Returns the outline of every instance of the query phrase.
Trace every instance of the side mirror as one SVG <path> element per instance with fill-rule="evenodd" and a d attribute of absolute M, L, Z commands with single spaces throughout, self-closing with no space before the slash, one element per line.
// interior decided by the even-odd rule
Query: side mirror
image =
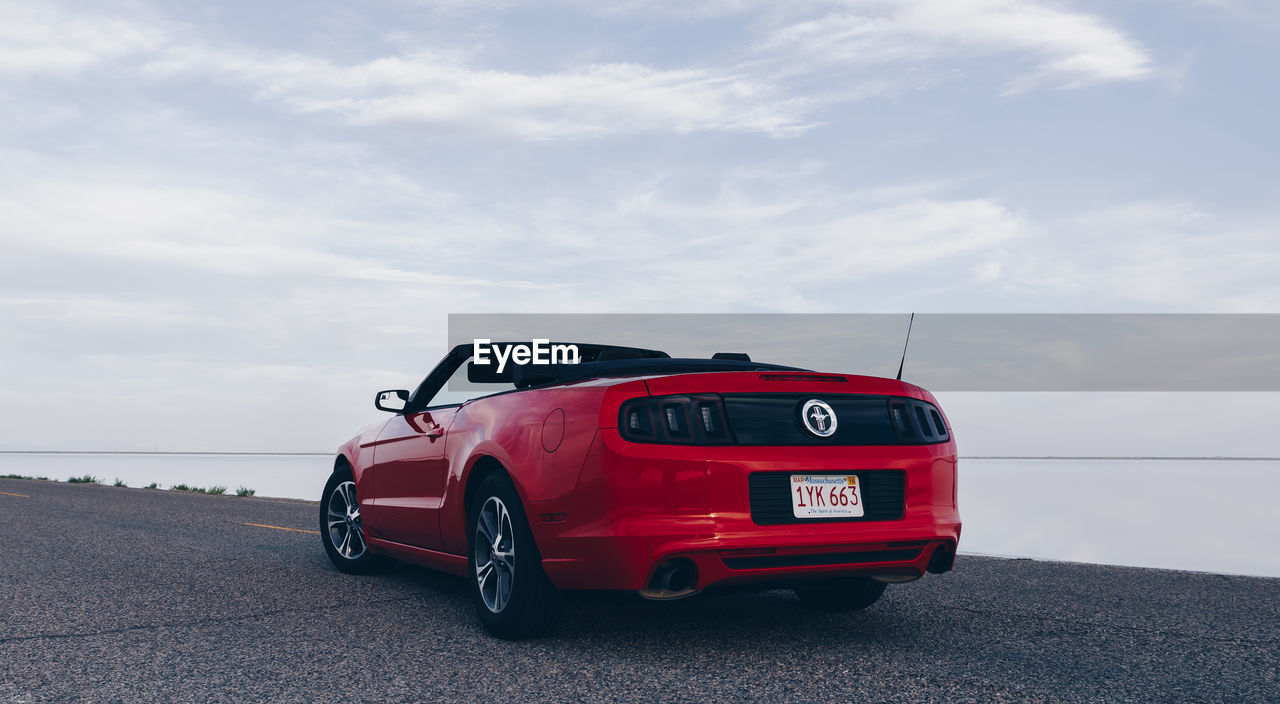
<path fill-rule="evenodd" d="M 398 413 L 402 412 L 407 404 L 410 393 L 406 390 L 399 389 L 397 390 L 389 390 L 379 391 L 375 397 L 375 407 L 380 410 L 394 413 Z"/>

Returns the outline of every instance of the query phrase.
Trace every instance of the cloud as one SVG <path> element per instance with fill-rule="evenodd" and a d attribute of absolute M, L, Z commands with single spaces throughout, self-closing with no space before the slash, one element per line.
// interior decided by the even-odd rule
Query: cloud
<path fill-rule="evenodd" d="M 772 55 L 778 75 L 797 76 L 838 68 L 879 68 L 898 63 L 953 62 L 975 57 L 1022 56 L 1032 64 L 1004 84 L 1005 93 L 1019 93 L 1042 87 L 1070 89 L 1149 78 L 1158 74 L 1147 51 L 1140 43 L 1096 14 L 1074 11 L 1044 0 L 796 0 L 784 4 L 762 0 L 563 0 L 581 11 L 609 18 L 692 21 L 745 18 L 766 37 L 744 60 L 754 66 L 767 66 Z M 522 4 L 518 2 L 454 2 L 443 3 L 454 10 L 496 10 Z M 1207 4 L 1230 6 L 1231 0 L 1191 0 Z M 440 0 L 426 4 L 439 6 Z"/>
<path fill-rule="evenodd" d="M 412 253 L 430 233 L 417 224 L 417 218 L 435 223 L 436 231 L 454 227 L 450 220 L 460 217 L 474 227 L 476 219 L 439 212 L 440 201 L 419 189 L 405 189 L 399 178 L 370 166 L 362 182 L 349 178 L 336 185 L 331 174 L 317 171 L 291 190 L 270 192 L 271 152 L 241 156 L 255 160 L 261 174 L 234 182 L 198 184 L 205 176 L 182 168 L 121 170 L 112 165 L 74 159 L 49 159 L 16 150 L 0 150 L 0 158 L 15 168 L 0 177 L 0 238 L 13 257 L 36 256 L 67 263 L 89 258 L 105 270 L 134 267 L 156 270 L 176 279 L 197 275 L 298 286 L 311 282 L 394 282 L 437 290 L 493 286 L 522 288 L 522 280 L 503 282 L 443 269 L 421 269 Z M 381 257 L 351 243 L 378 242 Z M 75 287 L 76 281 L 48 280 L 49 288 Z M 120 309 L 96 304 L 84 314 Z M 393 208 L 396 216 L 379 216 L 378 206 Z M 12 271 L 8 281 L 26 278 L 21 271 Z M 316 193 L 324 193 L 324 202 L 313 202 Z"/>
<path fill-rule="evenodd" d="M 1024 0 L 852 0 L 777 6 L 747 2 L 702 3 L 682 9 L 704 18 L 745 14 L 757 28 L 767 27 L 765 39 L 737 56 L 712 56 L 667 69 L 627 60 L 580 62 L 540 71 L 487 68 L 472 57 L 419 47 L 397 50 L 365 60 L 340 60 L 319 54 L 237 45 L 191 27 L 0 3 L 0 74 L 69 76 L 111 63 L 128 73 L 147 77 L 153 86 L 197 82 L 243 87 L 259 101 L 301 114 L 327 115 L 354 126 L 400 125 L 436 132 L 533 141 L 653 133 L 752 133 L 781 138 L 797 136 L 819 123 L 818 110 L 885 94 L 893 80 L 876 67 L 1009 54 L 1029 57 L 1032 66 L 1004 83 L 1005 92 L 1020 92 L 1044 85 L 1067 88 L 1144 78 L 1152 73 L 1151 60 L 1139 44 L 1099 18 Z M 841 76 L 840 84 L 798 91 L 792 77 L 823 77 L 850 68 L 863 73 Z M 639 14 L 647 10 L 624 2 L 582 9 L 600 13 Z M 647 11 L 669 21 L 675 9 L 660 5 Z M 467 6 L 450 4 L 452 15 Z"/>
<path fill-rule="evenodd" d="M 147 63 L 146 70 L 152 77 L 199 76 L 239 82 L 252 87 L 261 100 L 280 103 L 297 112 L 335 114 L 355 125 L 402 124 L 448 131 L 533 140 L 660 131 L 683 133 L 707 131 L 756 132 L 782 137 L 795 135 L 811 125 L 806 119 L 808 99 L 780 96 L 772 86 L 747 76 L 702 69 L 659 70 L 632 63 L 606 63 L 541 74 L 477 69 L 431 52 L 387 57 L 344 66 L 313 56 L 276 53 L 246 53 L 190 47 L 176 48 Z"/>
<path fill-rule="evenodd" d="M 221 43 L 212 38 L 192 39 L 193 31 L 175 32 L 159 24 L 4 3 L 0 5 L 0 74 L 72 76 L 115 61 L 124 70 L 161 82 L 171 79 L 245 86 L 261 101 L 275 104 L 297 113 L 328 114 L 356 126 L 405 125 L 437 131 L 530 140 L 658 132 L 684 134 L 709 131 L 762 133 L 774 137 L 794 136 L 811 126 L 812 100 L 784 93 L 760 78 L 744 73 L 708 67 L 660 69 L 633 62 L 601 62 L 544 72 L 487 69 L 470 65 L 457 56 L 430 51 L 394 53 L 362 62 L 344 63 L 313 54 L 269 50 Z"/>
<path fill-rule="evenodd" d="M 1139 80 L 1153 75 L 1152 61 L 1143 46 L 1097 16 L 1064 10 L 1048 4 L 1023 0 L 847 0 L 820 16 L 788 24 L 771 33 L 763 48 L 789 55 L 796 61 L 828 66 L 873 66 L 897 63 L 963 59 L 970 56 L 1029 56 L 1032 69 L 1006 82 L 1005 92 L 1021 92 L 1038 87 L 1079 88 L 1110 82 Z"/>
<path fill-rule="evenodd" d="M 164 43 L 164 34 L 153 26 L 95 14 L 69 14 L 41 4 L 8 2 L 0 2 L 0 75 L 68 75 L 109 61 L 154 51 Z"/>
<path fill-rule="evenodd" d="M 542 73 L 480 68 L 441 52 L 419 51 L 386 55 L 363 62 L 343 63 L 313 54 L 265 50 L 204 40 L 188 40 L 156 24 L 5 3 L 0 5 L 0 74 L 70 76 L 113 61 L 154 80 L 174 79 L 229 83 L 248 87 L 260 101 L 280 105 L 296 113 L 331 114 L 355 126 L 406 125 L 438 131 L 531 140 L 656 132 L 690 133 L 712 131 L 761 133 L 776 137 L 794 136 L 811 126 L 812 100 L 785 94 L 756 76 L 713 68 L 659 69 L 632 62 L 593 63 Z"/>
<path fill-rule="evenodd" d="M 1280 306 L 1280 286 L 1272 273 L 1280 268 L 1280 251 L 1275 244 L 1275 225 L 1273 220 L 1218 216 L 1189 200 L 1138 200 L 1119 203 L 1059 220 L 1045 219 L 1027 238 L 1002 248 L 997 259 L 1000 268 L 983 282 L 1007 292 L 1019 292 L 1040 301 L 1041 309 L 1102 310 L 1169 310 L 1183 312 L 1270 312 Z"/>
<path fill-rule="evenodd" d="M 539 241 L 545 276 L 576 281 L 570 291 L 592 291 L 591 296 L 574 298 L 576 310 L 735 310 L 795 312 L 827 310 L 833 305 L 869 310 L 892 309 L 896 301 L 919 294 L 920 288 L 962 286 L 966 283 L 947 269 L 963 270 L 975 257 L 1023 236 L 1027 227 L 1019 213 L 993 199 L 957 197 L 941 184 L 866 189 L 841 189 L 822 185 L 829 176 L 813 164 L 771 164 L 766 168 L 700 175 L 698 180 L 719 182 L 710 192 L 677 178 L 642 179 L 630 189 L 620 184 L 610 197 L 613 208 L 593 207 L 590 200 L 537 204 L 509 215 L 511 223 L 520 217 L 528 224 L 517 226 Z M 886 290 L 881 283 L 907 271 L 919 275 L 920 286 Z M 609 246 L 601 246 L 600 233 L 608 233 Z"/>
<path fill-rule="evenodd" d="M 720 185 L 710 192 L 637 172 L 569 194 L 557 188 L 505 199 L 473 199 L 404 185 L 405 176 L 362 160 L 308 172 L 298 154 L 272 151 L 239 155 L 254 166 L 223 183 L 194 167 L 123 171 L 107 164 L 70 157 L 53 159 L 11 150 L 0 154 L 14 169 L 0 179 L 0 239 L 11 253 L 6 286 L 27 311 L 49 313 L 69 293 L 94 301 L 82 314 L 107 319 L 131 308 L 111 305 L 107 291 L 118 286 L 173 293 L 165 305 L 192 304 L 165 315 L 139 315 L 148 320 L 169 320 L 186 310 L 196 318 L 228 292 L 245 302 L 267 295 L 279 306 L 293 294 L 308 305 L 351 306 L 351 289 L 379 290 L 402 300 L 465 295 L 471 309 L 556 309 L 564 299 L 609 306 L 677 304 L 695 287 L 705 309 L 739 306 L 770 310 L 802 310 L 818 298 L 810 284 L 844 287 L 858 281 L 965 257 L 1022 236 L 1022 217 L 991 199 L 954 197 L 937 184 L 846 191 L 823 185 L 823 166 L 812 162 L 698 174 Z M 21 262 L 56 260 L 65 276 L 43 280 Z M 540 265 L 490 254 L 536 244 Z M 396 322 L 392 311 L 369 318 L 382 325 Z M 295 181 L 283 190 L 273 185 L 286 173 Z M 363 174 L 359 182 L 345 175 L 348 169 Z M 602 232 L 617 246 L 600 246 Z"/>

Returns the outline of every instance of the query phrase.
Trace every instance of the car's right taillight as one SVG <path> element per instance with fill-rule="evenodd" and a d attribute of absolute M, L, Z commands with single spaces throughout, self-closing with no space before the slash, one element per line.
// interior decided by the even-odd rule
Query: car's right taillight
<path fill-rule="evenodd" d="M 900 441 L 907 444 L 931 444 L 943 442 L 949 439 L 949 432 L 938 409 L 930 403 L 914 399 L 900 398 L 892 398 L 889 404 L 890 421 Z"/>

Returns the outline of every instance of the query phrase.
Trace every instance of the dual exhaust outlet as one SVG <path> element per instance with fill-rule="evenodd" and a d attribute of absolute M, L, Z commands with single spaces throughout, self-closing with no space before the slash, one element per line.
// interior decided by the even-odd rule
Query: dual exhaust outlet
<path fill-rule="evenodd" d="M 655 571 L 647 587 L 639 592 L 641 597 L 652 600 L 671 600 L 685 598 L 701 591 L 697 588 L 698 570 L 693 562 L 685 558 L 673 558 L 661 564 Z M 946 572 L 952 569 L 955 558 L 955 549 L 949 544 L 942 544 L 935 548 L 925 571 L 937 574 Z M 899 583 L 913 581 L 920 578 L 922 574 L 886 574 L 882 575 L 871 575 L 873 579 L 888 583 Z"/>
<path fill-rule="evenodd" d="M 682 558 L 674 558 L 663 563 L 655 571 L 647 587 L 639 592 L 641 597 L 652 600 L 673 600 L 690 596 L 700 591 L 696 588 L 698 573 L 697 567 L 692 561 Z"/>

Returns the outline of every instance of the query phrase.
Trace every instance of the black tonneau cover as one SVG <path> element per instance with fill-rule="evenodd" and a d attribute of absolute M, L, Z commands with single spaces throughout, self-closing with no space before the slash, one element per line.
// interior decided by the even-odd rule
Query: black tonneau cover
<path fill-rule="evenodd" d="M 801 368 L 757 362 L 723 359 L 661 358 L 644 358 L 585 362 L 574 365 L 531 365 L 517 366 L 512 374 L 516 389 L 593 378 L 624 376 L 663 375 L 688 373 L 742 371 L 810 371 Z"/>

